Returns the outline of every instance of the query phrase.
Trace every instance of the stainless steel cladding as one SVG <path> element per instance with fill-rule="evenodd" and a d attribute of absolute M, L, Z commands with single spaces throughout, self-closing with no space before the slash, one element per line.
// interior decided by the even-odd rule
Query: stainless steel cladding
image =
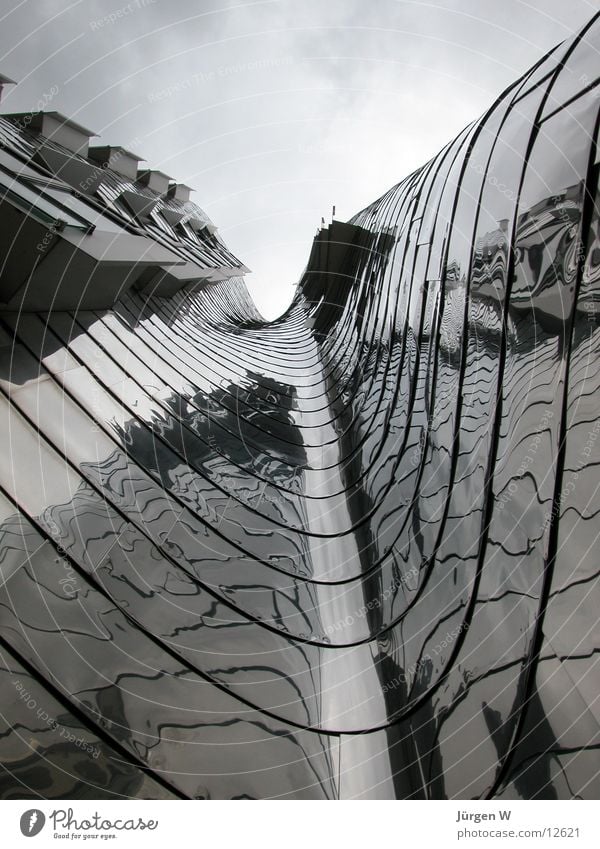
<path fill-rule="evenodd" d="M 140 157 L 115 147 L 87 150 L 87 131 L 69 124 L 70 145 L 43 135 L 47 120 L 1 119 L 2 224 L 8 233 L 0 282 L 0 409 L 4 439 L 0 462 L 0 755 L 3 798 L 562 798 L 599 796 L 598 603 L 597 517 L 600 510 L 600 242 L 597 61 L 600 25 L 596 17 L 576 37 L 558 46 L 431 161 L 350 220 L 320 229 L 290 309 L 274 323 L 260 319 L 241 279 L 245 267 L 231 255 L 206 215 L 159 171 L 135 171 Z"/>

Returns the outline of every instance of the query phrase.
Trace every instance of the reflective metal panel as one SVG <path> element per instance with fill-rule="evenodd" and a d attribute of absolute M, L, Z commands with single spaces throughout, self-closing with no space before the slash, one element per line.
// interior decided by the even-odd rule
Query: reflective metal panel
<path fill-rule="evenodd" d="M 600 25 L 596 17 L 578 35 L 549 54 L 434 158 L 351 219 L 320 229 L 290 309 L 273 323 L 261 320 L 238 273 L 243 269 L 197 210 L 196 231 L 178 226 L 185 209 L 110 171 L 94 192 L 97 228 L 132 234 L 122 195 L 138 208 L 136 237 L 156 244 L 156 260 L 138 266 L 125 287 L 110 277 L 112 296 L 39 305 L 56 274 L 69 271 L 67 293 L 88 292 L 92 278 L 54 253 L 51 276 L 39 262 L 33 296 L 14 288 L 0 311 L 0 419 L 5 437 L 0 459 L 0 557 L 1 795 L 5 798 L 586 798 L 600 795 L 596 546 L 600 456 L 599 331 L 598 92 L 593 79 Z M 4 171 L 29 179 L 43 168 L 33 140 L 0 117 Z M 67 211 L 81 217 L 92 200 L 73 196 L 67 184 L 59 190 Z M 163 214 L 142 215 L 147 205 L 160 205 Z"/>

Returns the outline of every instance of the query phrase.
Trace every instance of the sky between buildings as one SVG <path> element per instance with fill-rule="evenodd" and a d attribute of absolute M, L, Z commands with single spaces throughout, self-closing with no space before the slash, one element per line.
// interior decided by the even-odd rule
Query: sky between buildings
<path fill-rule="evenodd" d="M 487 107 L 503 89 L 551 47 L 577 30 L 599 7 L 593 0 L 443 0 L 437 3 L 406 0 L 180 0 L 23 0 L 5 0 L 0 11 L 0 72 L 20 82 L 3 99 L 2 112 L 42 108 L 60 111 L 99 134 L 94 143 L 121 145 L 146 158 L 148 167 L 159 169 L 197 189 L 192 198 L 210 214 L 230 248 L 253 271 L 246 280 L 261 313 L 272 319 L 288 305 L 322 217 L 329 223 L 334 204 L 337 218 L 346 219 L 423 163 Z"/>

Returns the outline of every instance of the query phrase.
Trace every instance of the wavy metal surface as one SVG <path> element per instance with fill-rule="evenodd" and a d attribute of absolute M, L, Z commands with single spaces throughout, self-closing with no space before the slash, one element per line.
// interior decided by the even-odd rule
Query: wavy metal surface
<path fill-rule="evenodd" d="M 2 314 L 0 409 L 6 442 L 0 460 L 0 652 L 2 663 L 0 796 L 173 798 L 599 798 L 597 546 L 598 535 L 600 246 L 597 61 L 600 26 L 596 17 L 580 34 L 551 52 L 435 158 L 352 219 L 320 231 L 291 308 L 274 323 L 260 320 L 240 279 L 168 298 L 125 294 L 111 310 Z"/>

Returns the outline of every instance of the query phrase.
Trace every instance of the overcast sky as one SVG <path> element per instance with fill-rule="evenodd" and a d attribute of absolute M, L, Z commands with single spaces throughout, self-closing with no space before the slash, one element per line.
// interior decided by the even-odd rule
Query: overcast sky
<path fill-rule="evenodd" d="M 145 157 L 147 163 L 196 188 L 193 198 L 212 217 L 230 248 L 253 272 L 246 280 L 262 313 L 271 318 L 283 311 L 307 259 L 311 241 L 322 216 L 329 222 L 333 203 L 338 217 L 345 220 L 430 157 L 472 119 L 480 115 L 501 90 L 555 44 L 577 30 L 598 8 L 596 0 L 443 0 L 437 3 L 405 0 L 180 0 L 3 0 L 0 30 L 0 72 L 20 82 L 3 100 L 2 111 L 27 111 L 51 96 L 46 108 L 60 111 L 100 134 L 94 143 L 120 144 Z"/>

